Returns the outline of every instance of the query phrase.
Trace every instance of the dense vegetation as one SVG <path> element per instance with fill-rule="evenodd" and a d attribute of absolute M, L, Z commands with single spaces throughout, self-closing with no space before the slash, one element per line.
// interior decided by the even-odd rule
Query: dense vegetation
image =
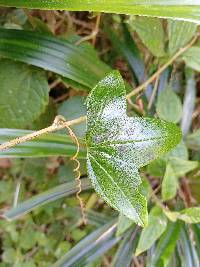
<path fill-rule="evenodd" d="M 175 0 L 167 1 L 171 4 L 164 5 L 164 1 L 150 3 L 129 1 L 107 1 L 102 9 L 102 0 L 88 1 L 49 1 L 48 6 L 46 1 L 0 1 L 0 58 L 0 172 L 0 219 L 1 267 L 70 266 L 100 266 L 195 267 L 200 266 L 200 126 L 200 91 L 199 87 L 200 51 L 198 20 L 199 3 L 185 0 L 183 7 Z M 91 13 L 105 11 L 119 14 Z M 156 16 L 165 18 L 145 17 L 137 15 Z M 67 11 L 57 11 L 53 9 L 65 9 Z M 168 17 L 178 18 L 182 20 L 173 20 Z M 39 9 L 23 9 L 26 7 Z"/>

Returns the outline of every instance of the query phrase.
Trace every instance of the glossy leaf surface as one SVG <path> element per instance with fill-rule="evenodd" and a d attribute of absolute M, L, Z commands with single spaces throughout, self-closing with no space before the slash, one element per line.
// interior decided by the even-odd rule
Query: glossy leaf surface
<path fill-rule="evenodd" d="M 42 0 L 0 0 L 0 6 L 9 6 L 22 7 L 42 9 L 51 9 L 55 10 L 58 9 L 62 10 L 83 11 L 94 11 L 101 12 L 118 13 L 139 15 L 164 17 L 168 17 L 184 19 L 199 22 L 200 0 L 184 0 L 180 2 L 179 0 L 121 0 L 92 0 L 94 1 L 86 0 L 82 1 L 78 0 L 48 0 L 50 1 Z"/>
<path fill-rule="evenodd" d="M 93 53 L 88 53 L 84 46 L 77 46 L 65 40 L 53 37 L 47 34 L 41 34 L 34 32 L 20 30 L 2 29 L 0 31 L 0 56 L 16 60 L 36 66 L 54 72 L 87 88 L 91 88 L 111 70 L 106 64 L 96 58 Z"/>
<path fill-rule="evenodd" d="M 127 116 L 126 111 L 126 100 L 124 83 L 118 72 L 112 72 L 93 89 L 87 100 L 87 133 L 86 135 L 88 151 L 88 158 L 87 162 L 88 172 L 95 190 L 99 193 L 106 202 L 123 214 L 134 221 L 143 226 L 147 223 L 147 218 L 146 199 L 140 192 L 140 188 L 141 180 L 138 169 L 173 148 L 180 141 L 181 135 L 179 128 L 173 124 L 159 120 L 136 117 L 132 118 Z"/>

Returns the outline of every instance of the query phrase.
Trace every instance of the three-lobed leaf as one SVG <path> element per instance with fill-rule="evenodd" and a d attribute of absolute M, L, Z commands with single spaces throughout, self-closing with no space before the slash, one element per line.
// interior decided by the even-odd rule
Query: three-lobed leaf
<path fill-rule="evenodd" d="M 126 111 L 126 100 L 124 83 L 119 73 L 114 71 L 103 79 L 92 91 L 87 100 L 87 132 L 86 136 L 87 150 L 87 166 L 89 176 L 95 189 L 102 197 L 106 202 L 123 214 L 140 225 L 143 226 L 147 224 L 147 203 L 146 199 L 140 190 L 141 180 L 138 169 L 170 150 L 180 141 L 181 133 L 178 127 L 172 123 L 154 119 L 136 117 L 132 118 L 127 116 Z"/>

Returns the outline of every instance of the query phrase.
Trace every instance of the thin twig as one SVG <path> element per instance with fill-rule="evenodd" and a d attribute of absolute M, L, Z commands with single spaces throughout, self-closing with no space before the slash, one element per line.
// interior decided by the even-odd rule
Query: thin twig
<path fill-rule="evenodd" d="M 9 148 L 11 148 L 17 145 L 31 140 L 42 135 L 56 131 L 60 130 L 73 125 L 78 124 L 85 121 L 87 117 L 85 116 L 83 116 L 73 120 L 67 122 L 62 119 L 61 121 L 61 117 L 63 116 L 57 116 L 54 121 L 52 125 L 48 127 L 38 131 L 32 133 L 12 140 L 0 145 L 0 151 L 5 150 Z"/>
<path fill-rule="evenodd" d="M 195 43 L 198 38 L 198 35 L 196 35 L 191 41 L 190 43 L 189 43 L 184 47 L 179 50 L 171 59 L 158 69 L 158 71 L 153 74 L 150 78 L 127 95 L 127 98 L 129 98 L 137 94 L 142 91 L 151 83 L 170 65 L 181 55 L 185 52 Z"/>
<path fill-rule="evenodd" d="M 97 17 L 95 28 L 92 32 L 90 32 L 92 33 L 82 38 L 75 43 L 76 45 L 80 45 L 82 42 L 91 40 L 92 38 L 92 42 L 94 46 L 95 45 L 96 37 L 99 31 L 99 27 L 100 23 L 101 14 L 98 14 Z"/>
<path fill-rule="evenodd" d="M 97 16 L 96 21 L 94 32 L 96 33 L 93 38 L 92 43 L 94 47 L 96 43 L 96 38 L 99 31 L 99 28 L 101 20 L 101 14 L 100 12 Z"/>

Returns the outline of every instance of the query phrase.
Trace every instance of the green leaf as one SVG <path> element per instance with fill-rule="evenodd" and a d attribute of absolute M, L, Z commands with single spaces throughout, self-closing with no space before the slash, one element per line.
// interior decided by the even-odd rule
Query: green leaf
<path fill-rule="evenodd" d="M 194 151 L 199 151 L 200 149 L 200 129 L 197 130 L 197 131 L 187 136 L 186 140 L 187 146 L 191 149 L 196 150 Z"/>
<path fill-rule="evenodd" d="M 84 97 L 78 96 L 74 96 L 63 102 L 58 109 L 58 114 L 63 115 L 68 120 L 72 120 L 82 116 L 86 115 L 86 109 L 85 104 L 84 106 L 85 101 Z M 72 128 L 77 136 L 84 136 L 86 131 L 86 123 L 84 122 L 80 124 L 72 127 Z"/>
<path fill-rule="evenodd" d="M 185 62 L 187 66 L 199 72 L 200 70 L 200 60 L 199 55 L 200 51 L 200 47 L 196 46 L 192 46 L 194 47 L 189 48 L 183 55 L 182 57 Z"/>
<path fill-rule="evenodd" d="M 199 223 L 200 221 L 200 208 L 198 207 L 190 207 L 192 208 L 187 208 L 177 212 L 170 211 L 165 212 L 167 217 L 173 221 L 176 221 L 178 219 L 190 224 L 195 223 Z"/>
<path fill-rule="evenodd" d="M 157 57 L 161 57 L 165 55 L 164 46 L 164 32 L 162 24 L 160 20 L 156 18 L 140 17 L 134 17 L 128 21 L 130 25 L 137 33 L 146 47 L 150 50 L 153 55 Z"/>
<path fill-rule="evenodd" d="M 48 134 L 35 139 L 16 146 L 10 149 L 0 151 L 0 158 L 7 158 L 30 157 L 42 157 L 59 156 L 72 157 L 76 153 L 77 149 L 76 145 L 73 142 L 70 136 L 66 135 L 56 134 Z M 33 132 L 28 130 L 8 129 L 0 129 L 0 142 L 1 144 L 15 138 L 26 135 Z M 86 158 L 86 150 L 82 147 L 78 156 L 80 158 Z M 79 139 L 80 143 L 82 141 Z"/>
<path fill-rule="evenodd" d="M 87 101 L 87 130 L 86 141 L 88 149 L 88 156 L 87 165 L 90 178 L 95 189 L 102 197 L 105 201 L 120 212 L 140 225 L 144 226 L 147 222 L 146 198 L 140 192 L 141 179 L 139 175 L 138 169 L 171 149 L 180 141 L 181 135 L 179 128 L 174 124 L 154 119 L 134 117 L 135 118 L 128 117 L 126 113 L 126 102 L 124 82 L 118 72 L 112 72 L 93 89 Z"/>
<path fill-rule="evenodd" d="M 162 183 L 162 198 L 164 201 L 169 200 L 175 197 L 176 195 L 177 190 L 178 186 L 178 179 L 174 173 L 174 172 L 170 164 L 167 164 L 165 174 Z"/>
<path fill-rule="evenodd" d="M 62 184 L 51 189 L 45 192 L 35 196 L 23 202 L 18 204 L 15 208 L 13 208 L 5 213 L 3 216 L 9 220 L 13 220 L 20 217 L 25 214 L 45 204 L 53 201 L 73 194 L 77 192 L 77 190 L 78 190 L 76 181 L 72 181 L 74 182 L 70 182 Z M 91 185 L 88 179 L 83 179 L 81 180 L 82 186 L 82 190 L 86 190 L 91 188 Z"/>
<path fill-rule="evenodd" d="M 88 53 L 84 46 L 77 46 L 68 41 L 57 38 L 47 34 L 41 34 L 34 32 L 19 30 L 11 30 L 0 28 L 0 56 L 24 62 L 56 73 L 88 89 L 91 88 L 111 70 L 106 64 L 94 57 L 93 53 Z"/>
<path fill-rule="evenodd" d="M 166 162 L 162 159 L 158 159 L 154 161 L 148 165 L 147 169 L 148 173 L 149 173 L 153 176 L 158 177 L 162 177 L 164 175 L 166 167 Z"/>
<path fill-rule="evenodd" d="M 182 106 L 181 102 L 179 98 L 173 90 L 169 87 L 168 87 L 165 89 L 159 94 L 156 107 L 157 115 L 158 113 L 159 118 L 172 122 L 176 123 L 179 122 L 182 116 Z M 166 104 L 167 102 L 167 106 Z"/>
<path fill-rule="evenodd" d="M 183 141 L 181 141 L 177 146 L 163 157 L 165 159 L 169 159 L 173 157 L 185 160 L 188 160 L 189 156 L 188 154 L 188 150 L 187 147 Z"/>
<path fill-rule="evenodd" d="M 92 11 L 99 12 L 118 13 L 139 15 L 165 17 L 169 17 L 173 18 L 184 19 L 199 22 L 199 7 L 200 3 L 199 0 L 182 0 L 180 3 L 180 0 L 121 0 L 115 1 L 117 0 L 93 0 L 92 2 L 89 0 L 79 1 L 81 0 L 49 0 L 48 2 L 45 0 L 6 0 L 0 0 L 0 6 L 22 7 L 42 9 L 64 10 L 79 11 Z"/>
<path fill-rule="evenodd" d="M 198 162 L 196 161 L 182 160 L 184 159 L 174 157 L 170 157 L 168 161 L 170 164 L 173 170 L 175 176 L 180 177 L 193 170 L 197 168 L 198 166 Z"/>
<path fill-rule="evenodd" d="M 136 233 L 136 229 L 131 230 L 133 231 L 128 231 L 125 236 L 114 258 L 112 263 L 112 267 L 130 267 L 131 265 L 132 260 L 133 256 L 133 252 L 135 249 L 137 242 Z"/>
<path fill-rule="evenodd" d="M 177 223 L 168 223 L 167 229 L 166 230 L 161 237 L 157 245 L 153 254 L 149 260 L 147 267 L 167 267 L 168 262 L 169 262 L 176 245 L 177 240 L 178 240 L 180 235 L 181 229 L 182 224 L 179 222 L 175 222 Z"/>
<path fill-rule="evenodd" d="M 32 122 L 44 111 L 46 106 L 48 103 L 48 92 L 49 90 L 47 80 L 43 72 L 42 71 L 24 64 L 3 59 L 5 60 L 0 60 L 0 79 L 1 83 L 0 88 L 0 127 L 15 128 L 21 128 L 25 127 Z"/>
<path fill-rule="evenodd" d="M 186 45 L 191 39 L 195 33 L 197 28 L 197 25 L 193 23 L 187 21 L 169 20 L 168 21 L 168 25 L 169 47 L 169 53 L 170 55 L 174 55 L 178 50 Z"/>
<path fill-rule="evenodd" d="M 178 218 L 186 222 L 187 223 L 200 223 L 200 208 L 198 207 L 191 207 L 193 208 L 189 208 L 179 211 L 179 214 Z"/>
<path fill-rule="evenodd" d="M 162 213 L 162 209 L 156 206 L 154 207 L 153 207 L 149 215 L 148 226 L 143 229 L 140 237 L 139 242 L 137 246 L 136 252 L 136 256 L 149 249 L 154 243 L 162 234 L 165 230 L 167 226 L 167 219 L 163 212 Z"/>
<path fill-rule="evenodd" d="M 117 231 L 116 235 L 119 236 L 125 232 L 131 227 L 133 227 L 134 223 L 134 222 L 122 214 L 121 215 L 120 213 L 118 222 L 117 227 Z"/>
<path fill-rule="evenodd" d="M 183 227 L 183 229 L 181 233 L 181 236 L 179 244 L 180 250 L 180 255 L 182 263 L 182 266 L 193 267 L 200 266 L 200 262 L 198 256 L 195 242 L 194 241 L 192 237 L 191 239 L 191 230 L 187 229 L 189 228 Z"/>

